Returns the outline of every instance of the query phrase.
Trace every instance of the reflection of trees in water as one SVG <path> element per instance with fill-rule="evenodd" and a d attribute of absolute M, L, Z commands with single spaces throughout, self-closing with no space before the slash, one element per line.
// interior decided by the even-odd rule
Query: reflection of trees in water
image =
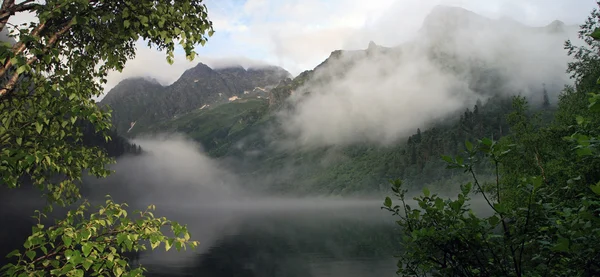
<path fill-rule="evenodd" d="M 396 253 L 399 240 L 395 235 L 393 222 L 387 218 L 382 221 L 380 217 L 371 215 L 379 211 L 362 209 L 358 212 L 347 210 L 334 212 L 330 211 L 308 212 L 304 214 L 281 214 L 274 216 L 267 214 L 245 217 L 242 222 L 232 222 L 234 231 L 210 244 L 213 245 L 206 252 L 195 257 L 193 262 L 186 263 L 182 261 L 183 267 L 170 268 L 168 263 L 158 264 L 144 262 L 144 256 L 153 254 L 149 252 L 138 255 L 128 255 L 131 259 L 131 265 L 135 267 L 141 263 L 150 269 L 148 276 L 252 276 L 321 276 L 316 274 L 326 272 L 325 276 L 369 276 L 373 274 L 363 275 L 352 272 L 352 266 L 359 264 L 361 268 L 373 267 L 372 272 L 380 271 L 393 273 L 395 264 L 390 264 L 390 268 L 377 268 L 377 264 L 370 264 L 369 261 L 388 260 Z M 23 242 L 31 233 L 31 227 L 34 221 L 28 214 L 21 213 L 13 209 L 1 209 L 0 214 L 0 264 L 6 263 L 5 254 L 17 248 L 21 248 Z M 198 228 L 207 228 L 205 223 L 190 227 L 191 232 Z M 199 241 L 207 240 L 199 234 L 193 235 Z M 58 209 L 52 214 L 59 215 L 64 214 L 64 210 Z M 51 224 L 55 217 L 47 218 L 47 224 Z M 0 205 L 4 207 L 11 205 Z"/>
<path fill-rule="evenodd" d="M 342 221 L 334 220 L 328 222 L 316 219 L 312 222 L 300 222 L 282 219 L 268 222 L 255 222 L 243 225 L 238 234 L 221 238 L 205 253 L 198 256 L 196 263 L 177 270 L 182 272 L 176 276 L 239 276 L 245 277 L 264 276 L 315 276 L 315 263 L 322 267 L 329 263 L 345 262 L 354 263 L 367 263 L 371 261 L 386 260 L 393 257 L 397 252 L 399 239 L 394 234 L 394 226 L 388 225 L 363 223 L 349 220 Z M 173 269 L 161 269 L 149 265 L 150 272 L 149 276 L 175 276 Z M 395 264 L 391 263 L 389 275 L 393 275 Z"/>
<path fill-rule="evenodd" d="M 299 276 L 312 276 L 308 262 L 304 256 L 300 253 L 283 237 L 273 237 L 269 234 L 266 233 L 247 236 L 237 236 L 223 241 L 206 254 L 200 257 L 200 261 L 194 270 L 197 271 L 199 276 L 246 276 L 250 277 L 259 276 L 288 276 L 292 277 Z"/>

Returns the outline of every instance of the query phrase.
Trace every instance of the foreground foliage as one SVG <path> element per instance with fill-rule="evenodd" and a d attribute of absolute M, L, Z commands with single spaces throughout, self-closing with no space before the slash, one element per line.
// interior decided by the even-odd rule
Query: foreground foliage
<path fill-rule="evenodd" d="M 106 152 L 83 141 L 85 131 L 93 130 L 109 141 L 110 111 L 100 110 L 93 98 L 101 95 L 109 72 L 122 70 L 127 60 L 135 57 L 137 41 L 143 40 L 150 46 L 166 52 L 167 60 L 172 63 L 176 44 L 180 44 L 189 60 L 195 57 L 194 47 L 198 44 L 204 45 L 213 32 L 212 23 L 208 20 L 206 7 L 201 0 L 183 1 L 162 1 L 48 0 L 44 2 L 4 0 L 0 8 L 0 29 L 7 29 L 12 42 L 0 43 L 0 185 L 12 188 L 32 184 L 42 191 L 50 204 L 65 206 L 76 202 L 82 197 L 78 185 L 84 172 L 97 177 L 105 177 L 111 172 L 104 167 L 113 161 Z M 110 270 L 115 275 L 141 275 L 142 269 L 131 270 L 125 263 L 122 252 L 144 250 L 144 241 L 149 241 L 153 247 L 158 243 L 180 248 L 191 242 L 185 228 L 161 218 L 154 218 L 150 212 L 141 213 L 136 222 L 128 218 L 123 205 L 109 201 L 96 213 L 84 217 L 89 205 L 85 203 L 53 226 L 37 225 L 24 245 L 25 251 L 12 252 L 19 260 L 5 267 L 1 273 L 8 276 L 34 276 L 59 275 L 82 276 L 87 272 L 103 275 Z M 35 21 L 18 25 L 9 22 L 12 16 L 21 13 L 31 13 L 37 17 Z M 161 233 L 160 227 L 170 225 L 175 235 L 169 238 Z"/>
<path fill-rule="evenodd" d="M 128 217 L 125 204 L 116 204 L 109 198 L 104 205 L 99 207 L 100 211 L 87 215 L 90 204 L 86 201 L 76 209 L 69 211 L 66 218 L 58 221 L 55 225 L 47 227 L 40 222 L 43 214 L 38 212 L 38 224 L 33 227 L 33 233 L 24 244 L 24 251 L 15 250 L 7 256 L 19 258 L 17 263 L 7 265 L 2 269 L 10 276 L 45 276 L 49 275 L 62 276 L 84 276 L 84 272 L 93 272 L 91 276 L 103 276 L 107 274 L 118 276 L 140 276 L 145 270 L 141 267 L 130 270 L 128 265 L 127 254 L 146 250 L 148 245 L 143 242 L 149 242 L 149 246 L 154 249 L 163 244 L 166 251 L 174 247 L 178 250 L 184 249 L 188 246 L 196 247 L 199 243 L 191 240 L 186 227 L 170 221 L 162 217 L 157 219 L 152 212 L 156 208 L 151 205 L 147 210 L 134 213 L 135 217 Z M 167 226 L 172 236 L 166 236 L 162 230 Z"/>
<path fill-rule="evenodd" d="M 449 168 L 458 169 L 471 176 L 472 181 L 464 185 L 455 199 L 444 199 L 426 189 L 422 195 L 414 198 L 419 207 L 413 207 L 407 203 L 406 195 L 408 191 L 399 180 L 393 182 L 392 190 L 401 203 L 396 206 L 388 196 L 383 206 L 401 219 L 397 223 L 402 227 L 404 249 L 398 264 L 398 274 L 405 276 L 600 276 L 600 208 L 600 156 L 598 150 L 600 135 L 600 94 L 592 93 L 598 90 L 600 82 L 598 51 L 600 31 L 596 28 L 600 15 L 595 9 L 580 33 L 589 48 L 573 46 L 569 41 L 565 46 L 576 61 L 569 66 L 576 80 L 576 87 L 566 89 L 561 98 L 554 122 L 548 127 L 538 128 L 527 114 L 527 102 L 518 96 L 513 101 L 514 112 L 507 117 L 511 125 L 511 134 L 497 141 L 485 138 L 474 144 L 467 141 L 465 155 L 453 157 L 444 156 Z M 484 161 L 494 165 L 495 182 L 481 182 L 475 166 Z M 481 200 L 485 205 L 475 206 L 475 200 Z"/>

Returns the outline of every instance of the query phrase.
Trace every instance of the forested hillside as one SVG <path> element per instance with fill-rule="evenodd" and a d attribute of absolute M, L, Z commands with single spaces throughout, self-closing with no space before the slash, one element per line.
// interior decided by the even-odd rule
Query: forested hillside
<path fill-rule="evenodd" d="M 557 48 L 561 51 L 563 38 L 569 37 L 572 28 L 556 22 L 542 28 L 534 28 L 523 25 L 508 25 L 503 21 L 494 21 L 462 9 L 439 7 L 428 17 L 417 40 L 395 47 L 383 47 L 371 42 L 366 50 L 335 51 L 313 70 L 306 71 L 293 78 L 284 79 L 266 95 L 243 95 L 241 99 L 225 103 L 216 103 L 209 107 L 197 105 L 194 111 L 134 126 L 128 135 L 133 137 L 166 132 L 182 133 L 201 143 L 205 151 L 242 177 L 249 187 L 272 192 L 302 194 L 352 194 L 381 193 L 387 190 L 387 180 L 399 177 L 416 187 L 429 186 L 443 187 L 450 191 L 457 187 L 445 186 L 455 180 L 464 180 L 464 176 L 446 170 L 440 155 L 460 153 L 464 148 L 464 142 L 485 136 L 497 139 L 509 134 L 511 127 L 506 116 L 513 111 L 512 96 L 523 95 L 531 104 L 531 113 L 539 113 L 539 125 L 549 124 L 563 84 L 560 78 L 565 73 L 555 70 L 544 76 L 514 76 L 514 65 L 491 62 L 506 56 L 506 51 L 486 41 L 487 37 L 477 37 L 470 47 L 489 47 L 474 53 L 464 51 L 459 40 L 468 35 L 480 36 L 486 32 L 499 31 L 504 37 L 510 29 L 516 33 L 506 37 L 522 40 L 527 36 L 561 43 L 552 46 L 540 45 L 539 51 L 544 51 L 549 58 Z M 338 89 L 335 84 L 351 82 L 353 78 L 374 74 L 361 69 L 386 60 L 392 67 L 379 69 L 382 76 L 396 74 L 394 65 L 412 64 L 413 55 L 422 55 L 423 62 L 456 80 L 445 88 L 460 108 L 435 116 L 427 115 L 424 110 L 408 115 L 421 124 L 397 134 L 392 142 L 383 144 L 372 140 L 356 140 L 349 144 L 325 143 L 321 145 L 287 145 L 296 136 L 288 132 L 290 119 L 301 115 L 303 104 L 331 89 Z M 145 110 L 146 101 L 154 102 L 154 90 L 145 90 L 145 94 L 120 92 L 126 97 L 141 97 L 138 106 L 126 101 L 131 108 L 122 107 L 115 110 L 115 121 L 121 121 L 119 114 Z M 203 88 L 189 89 L 187 93 L 203 98 L 206 92 Z M 466 26 L 472 27 L 473 21 L 482 23 L 475 33 L 465 33 Z M 125 81 L 106 97 L 117 95 L 116 91 L 134 81 Z M 442 29 L 456 34 L 456 38 L 438 35 Z M 513 55 L 520 52 L 537 50 L 515 48 Z M 401 95 L 402 87 L 398 87 L 398 94 Z M 459 23 L 466 19 L 471 23 Z"/>
<path fill-rule="evenodd" d="M 595 242 L 600 236 L 600 169 L 598 147 L 600 100 L 600 61 L 598 57 L 600 46 L 599 12 L 596 8 L 581 27 L 580 37 L 585 43 L 579 46 L 569 40 L 564 46 L 573 59 L 569 64 L 569 72 L 575 80 L 575 85 L 566 87 L 561 93 L 556 109 L 545 110 L 537 117 L 532 115 L 532 107 L 524 97 L 515 97 L 512 102 L 513 110 L 506 118 L 510 128 L 507 134 L 500 138 L 485 133 L 466 139 L 464 151 L 443 157 L 450 170 L 467 177 L 453 198 L 440 197 L 438 188 L 423 189 L 423 193 L 413 198 L 417 205 L 407 204 L 409 188 L 399 179 L 391 181 L 392 191 L 399 201 L 386 198 L 382 205 L 400 219 L 396 221 L 402 230 L 399 235 L 407 239 L 402 242 L 403 252 L 399 257 L 398 273 L 402 275 L 428 276 L 433 273 L 446 276 L 598 276 L 600 272 L 600 249 Z M 481 178 L 490 173 L 480 169 L 481 165 L 492 170 L 494 178 L 487 180 Z M 487 204 L 483 208 L 472 200 L 483 198 Z M 466 113 L 460 121 L 470 120 Z M 412 136 L 411 141 L 419 140 L 418 136 Z"/>

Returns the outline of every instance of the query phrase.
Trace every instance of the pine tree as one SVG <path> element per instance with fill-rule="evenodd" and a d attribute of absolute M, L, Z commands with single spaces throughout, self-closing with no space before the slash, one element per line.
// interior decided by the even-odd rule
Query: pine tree
<path fill-rule="evenodd" d="M 548 108 L 550 106 L 549 97 L 544 83 L 543 86 L 543 104 L 542 104 L 544 108 Z"/>

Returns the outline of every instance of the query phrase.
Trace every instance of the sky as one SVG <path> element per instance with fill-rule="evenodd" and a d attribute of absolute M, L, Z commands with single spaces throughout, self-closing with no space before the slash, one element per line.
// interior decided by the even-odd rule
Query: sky
<path fill-rule="evenodd" d="M 427 14 L 437 5 L 459 6 L 491 18 L 509 17 L 525 24 L 535 26 L 546 25 L 557 19 L 569 24 L 580 24 L 597 4 L 593 0 L 367 0 L 205 0 L 210 18 L 214 24 L 215 33 L 204 47 L 197 46 L 199 57 L 192 62 L 187 62 L 180 51 L 173 66 L 168 64 L 163 53 L 147 48 L 143 42 L 139 44 L 138 53 L 135 59 L 128 62 L 123 72 L 112 72 L 104 91 L 108 91 L 124 78 L 142 76 L 152 77 L 166 85 L 172 83 L 187 69 L 201 62 L 214 66 L 236 63 L 246 66 L 266 63 L 281 66 L 294 75 L 313 68 L 329 56 L 332 51 L 339 49 L 365 49 L 370 41 L 386 46 L 393 46 L 408 40 L 417 32 Z M 25 20 L 30 18 L 25 17 L 13 20 Z"/>

